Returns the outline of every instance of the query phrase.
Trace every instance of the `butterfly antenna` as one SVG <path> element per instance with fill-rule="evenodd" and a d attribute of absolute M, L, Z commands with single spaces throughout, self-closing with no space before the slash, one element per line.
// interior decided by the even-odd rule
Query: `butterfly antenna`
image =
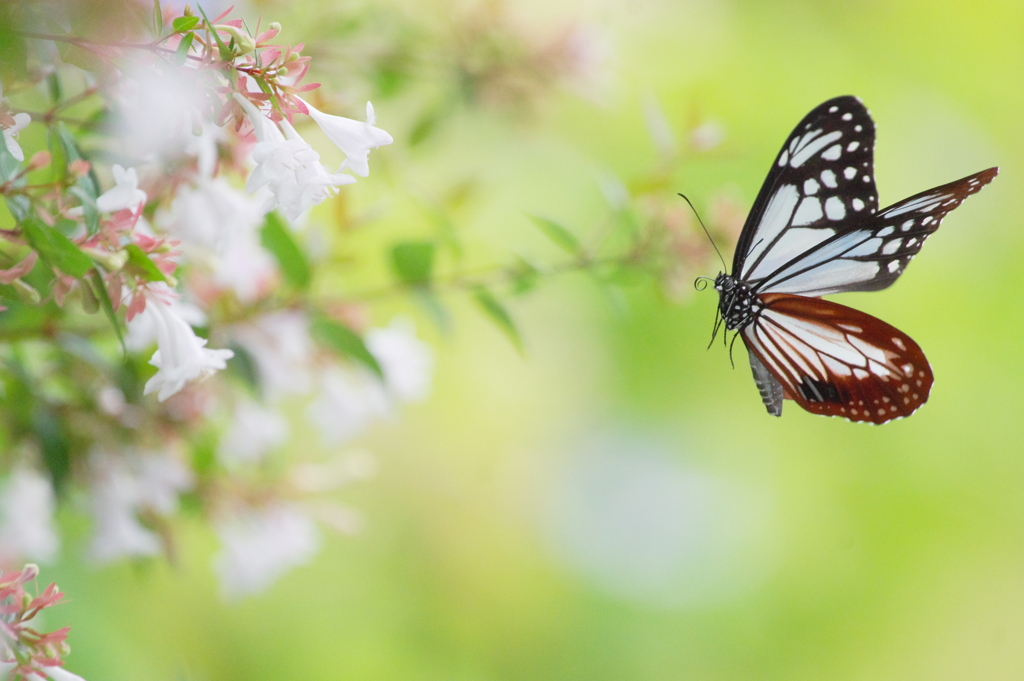
<path fill-rule="evenodd" d="M 686 201 L 697 218 L 699 223 L 705 232 L 707 236 L 723 265 L 723 271 L 728 271 L 728 267 L 725 260 L 699 215 L 696 209 L 690 200 L 686 195 L 679 193 L 678 195 Z"/>

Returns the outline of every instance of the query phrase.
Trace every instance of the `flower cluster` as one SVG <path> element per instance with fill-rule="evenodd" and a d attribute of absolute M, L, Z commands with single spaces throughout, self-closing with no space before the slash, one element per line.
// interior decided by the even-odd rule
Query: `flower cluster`
<path fill-rule="evenodd" d="M 81 677 L 64 669 L 62 658 L 71 651 L 66 641 L 69 627 L 48 633 L 41 633 L 30 626 L 34 618 L 42 611 L 60 602 L 63 596 L 55 584 L 51 584 L 40 593 L 32 595 L 25 588 L 27 584 L 35 581 L 39 572 L 38 567 L 30 564 L 17 572 L 0 573 L 0 678 L 16 681 L 82 681 Z"/>
<path fill-rule="evenodd" d="M 0 191 L 11 218 L 0 226 L 0 374 L 3 383 L 0 425 L 13 445 L 0 461 L 0 567 L 26 560 L 54 561 L 62 547 L 53 519 L 60 495 L 69 485 L 87 492 L 93 528 L 87 554 L 96 563 L 164 555 L 183 496 L 207 513 L 224 546 L 214 563 L 229 597 L 261 591 L 289 568 L 309 560 L 318 546 L 319 524 L 350 533 L 359 527 L 358 513 L 330 499 L 331 491 L 371 473 L 366 454 L 343 451 L 367 424 L 393 414 L 398 403 L 425 397 L 431 376 L 431 353 L 405 321 L 376 330 L 352 306 L 320 303 L 310 292 L 316 273 L 304 243 L 309 210 L 368 174 L 370 150 L 393 143 L 368 102 L 364 122 L 324 113 L 307 101 L 317 84 L 304 84 L 310 63 L 301 46 L 275 45 L 279 24 L 251 36 L 239 18 L 195 16 L 187 7 L 182 17 L 165 14 L 158 33 L 122 43 L 26 31 L 22 42 L 33 58 L 0 95 Z M 287 400 L 300 400 L 331 455 L 325 463 L 284 456 L 291 428 L 282 411 Z M 345 158 L 332 172 L 296 128 L 316 125 Z M 329 487 L 305 485 L 295 472 L 303 465 L 348 466 Z M 53 44 L 70 44 L 91 54 L 86 65 L 62 60 Z M 82 120 L 111 121 L 97 127 Z"/>

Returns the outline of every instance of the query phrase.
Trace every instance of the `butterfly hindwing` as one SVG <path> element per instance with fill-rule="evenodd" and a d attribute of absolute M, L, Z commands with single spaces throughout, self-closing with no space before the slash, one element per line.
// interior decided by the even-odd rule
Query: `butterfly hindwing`
<path fill-rule="evenodd" d="M 786 263 L 794 253 L 802 252 L 833 236 L 841 225 L 859 215 L 871 215 L 877 210 L 878 201 L 873 174 L 874 125 L 868 111 L 856 97 L 846 96 L 827 101 L 810 112 L 793 130 L 773 164 L 745 224 L 734 257 L 733 274 L 746 281 L 756 282 Z"/>
<path fill-rule="evenodd" d="M 757 283 L 757 290 L 816 296 L 842 292 L 879 290 L 888 287 L 902 274 L 910 260 L 918 253 L 927 237 L 937 230 L 943 218 L 969 196 L 977 192 L 997 175 L 998 168 L 991 168 L 953 182 L 917 194 L 864 219 L 853 222 L 848 228 L 800 253 L 791 254 L 792 259 Z"/>
<path fill-rule="evenodd" d="M 908 416 L 926 401 L 933 381 L 931 370 L 921 349 L 910 337 L 881 320 L 851 308 L 815 298 L 774 293 L 759 296 L 764 308 L 757 321 L 742 329 L 742 336 L 749 350 L 782 386 L 784 394 L 812 413 L 880 424 L 896 418 Z"/>

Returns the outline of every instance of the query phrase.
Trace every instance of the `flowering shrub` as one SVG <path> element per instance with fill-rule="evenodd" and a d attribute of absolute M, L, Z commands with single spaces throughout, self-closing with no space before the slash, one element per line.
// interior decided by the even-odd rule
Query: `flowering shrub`
<path fill-rule="evenodd" d="M 390 281 L 371 289 L 352 265 L 342 286 L 332 276 L 345 265 L 330 255 L 352 225 L 327 233 L 310 220 L 311 210 L 369 177 L 380 148 L 395 143 L 370 101 L 358 120 L 325 112 L 335 108 L 307 78 L 311 61 L 304 45 L 283 45 L 278 23 L 251 29 L 228 11 L 212 18 L 187 8 L 177 15 L 156 6 L 154 27 L 130 17 L 117 39 L 44 32 L 37 3 L 0 4 L 0 130 L 0 192 L 7 210 L 0 222 L 0 566 L 55 559 L 61 546 L 53 515 L 69 489 L 82 493 L 93 527 L 86 554 L 95 563 L 167 555 L 175 518 L 186 507 L 206 517 L 222 544 L 212 563 L 228 599 L 258 592 L 317 552 L 323 527 L 350 534 L 362 526 L 359 514 L 331 498 L 336 489 L 373 476 L 375 461 L 367 452 L 342 449 L 372 424 L 393 417 L 403 404 L 425 399 L 430 391 L 434 355 L 403 316 L 373 327 L 369 304 L 388 294 L 408 294 L 442 320 L 444 292 L 464 293 L 519 347 L 519 330 L 504 300 L 532 290 L 543 277 L 586 269 L 601 286 L 612 286 L 636 273 L 651 275 L 675 298 L 711 250 L 680 202 L 668 193 L 671 172 L 685 154 L 714 148 L 721 132 L 712 126 L 696 128 L 686 149 L 662 133 L 658 168 L 628 187 L 609 175 L 603 185 L 610 207 L 592 244 L 552 219 L 531 217 L 563 255 L 550 265 L 510 256 L 508 264 L 440 273 L 439 255 L 452 245 L 450 235 L 397 242 L 387 248 Z M 443 39 L 455 46 L 449 60 L 423 59 L 464 86 L 422 107 L 404 143 L 415 146 L 435 134 L 448 110 L 476 106 L 531 111 L 545 89 L 594 67 L 597 52 L 578 29 L 541 42 L 510 22 L 493 8 L 456 18 Z M 55 652 L 63 637 L 28 639 L 10 629 L 17 674 L 63 677 Z M 396 63 L 416 71 L 416 46 L 430 43 L 422 35 L 417 43 L 398 40 L 368 63 L 381 92 L 400 88 Z M 293 424 L 282 408 L 299 401 L 288 413 L 313 426 L 328 456 L 311 460 L 287 448 Z M 712 230 L 738 230 L 737 212 L 720 196 L 711 219 Z M 22 586 L 34 571 L 5 576 L 11 607 L 22 607 Z M 324 164 L 320 152 L 344 156 L 337 169 Z"/>

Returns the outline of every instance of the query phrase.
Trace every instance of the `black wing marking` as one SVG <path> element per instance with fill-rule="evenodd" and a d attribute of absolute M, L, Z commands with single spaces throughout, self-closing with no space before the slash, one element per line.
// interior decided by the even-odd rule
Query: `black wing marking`
<path fill-rule="evenodd" d="M 902 274 L 909 262 L 920 250 L 926 238 L 937 230 L 943 218 L 971 195 L 977 192 L 997 175 L 999 168 L 991 168 L 961 179 L 923 192 L 899 202 L 831 237 L 813 246 L 753 285 L 758 292 L 776 292 L 815 296 L 841 292 L 881 290 L 889 286 Z"/>
<path fill-rule="evenodd" d="M 850 219 L 874 214 L 878 206 L 873 170 L 874 124 L 867 110 L 856 97 L 844 96 L 827 101 L 810 112 L 793 130 L 772 166 L 743 228 L 734 256 L 733 275 L 745 281 L 763 278 L 798 254 L 832 236 Z"/>

